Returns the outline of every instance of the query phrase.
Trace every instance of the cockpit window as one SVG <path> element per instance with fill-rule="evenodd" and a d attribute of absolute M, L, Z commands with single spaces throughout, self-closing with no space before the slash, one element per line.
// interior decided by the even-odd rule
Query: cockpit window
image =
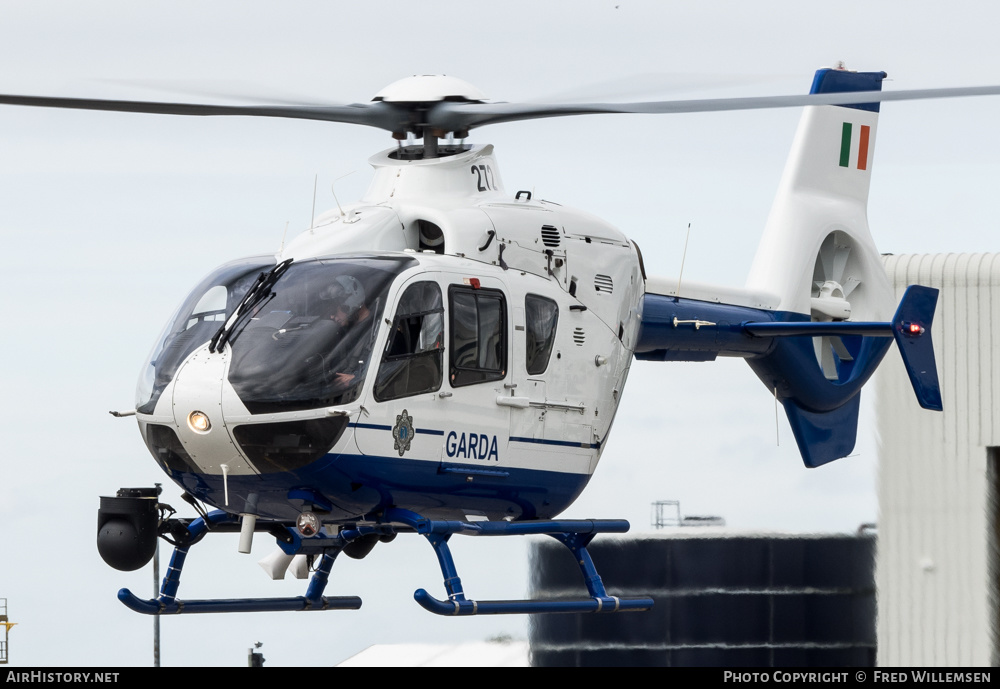
<path fill-rule="evenodd" d="M 444 337 L 443 302 L 440 288 L 436 282 L 422 281 L 410 285 L 402 294 L 391 328 L 374 388 L 374 397 L 378 402 L 439 390 L 442 380 L 442 357 Z"/>
<path fill-rule="evenodd" d="M 175 313 L 161 334 L 141 373 L 137 388 L 136 407 L 139 412 L 152 414 L 162 392 L 173 378 L 182 362 L 197 348 L 210 340 L 236 308 L 259 273 L 270 269 L 275 263 L 274 257 L 262 256 L 237 260 L 223 265 L 211 273 L 196 286 Z"/>
<path fill-rule="evenodd" d="M 394 278 L 416 260 L 406 257 L 355 257 L 293 263 L 272 287 L 270 296 L 258 303 L 236 324 L 229 339 L 232 352 L 229 381 L 248 410 L 254 414 L 301 410 L 350 403 L 359 397 L 384 309 L 386 293 Z"/>

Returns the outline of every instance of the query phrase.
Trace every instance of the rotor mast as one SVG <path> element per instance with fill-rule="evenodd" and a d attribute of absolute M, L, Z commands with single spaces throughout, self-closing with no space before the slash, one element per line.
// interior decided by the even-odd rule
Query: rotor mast
<path fill-rule="evenodd" d="M 424 158 L 436 158 L 438 154 L 438 137 L 435 131 L 429 128 L 425 128 L 423 137 L 424 149 Z"/>

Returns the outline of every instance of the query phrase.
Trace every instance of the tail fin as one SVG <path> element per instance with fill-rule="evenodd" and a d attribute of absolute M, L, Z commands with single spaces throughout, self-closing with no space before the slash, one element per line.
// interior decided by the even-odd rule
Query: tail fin
<path fill-rule="evenodd" d="M 813 106 L 805 109 L 748 281 L 748 288 L 776 294 L 780 299 L 778 320 L 806 319 L 824 322 L 885 322 L 892 314 L 893 292 L 868 227 L 867 209 L 879 109 L 878 102 L 846 106 Z M 780 395 L 806 466 L 816 466 L 849 454 L 855 444 L 861 386 L 876 368 L 889 343 L 869 335 L 837 335 L 833 329 L 829 335 L 811 338 L 821 377 L 804 364 L 803 340 L 782 342 L 772 355 L 748 361 L 762 380 Z M 901 351 L 921 406 L 930 409 L 942 408 L 929 330 L 937 295 L 936 291 L 913 287 L 892 319 L 891 331 Z M 817 71 L 811 93 L 820 93 L 880 90 L 885 72 L 858 73 L 826 69 Z M 920 332 L 907 332 L 912 323 Z M 790 363 L 797 356 L 800 366 Z"/>
<path fill-rule="evenodd" d="M 938 411 L 943 409 L 930 330 L 938 297 L 938 289 L 915 285 L 911 285 L 906 291 L 893 320 L 893 334 L 918 401 L 922 408 Z"/>
<path fill-rule="evenodd" d="M 749 275 L 747 287 L 780 296 L 779 310 L 811 315 L 814 320 L 887 320 L 892 312 L 893 293 L 868 228 L 867 206 L 877 127 L 879 103 L 844 106 L 812 106 L 805 108 L 766 227 Z M 810 92 L 819 93 L 880 90 L 884 72 L 855 73 L 837 69 L 822 69 L 817 72 Z"/>
<path fill-rule="evenodd" d="M 634 351 L 637 359 L 708 361 L 718 356 L 742 356 L 768 389 L 783 404 L 805 464 L 813 468 L 847 455 L 855 448 L 861 389 L 896 339 L 920 404 L 929 410 L 942 408 L 930 335 L 937 290 L 912 286 L 893 316 L 893 291 L 868 229 L 867 208 L 879 106 L 871 103 L 846 106 L 806 106 L 745 290 L 739 293 L 717 291 L 716 297 L 678 293 L 660 281 L 646 279 L 641 332 Z M 884 72 L 859 73 L 826 69 L 816 72 L 812 93 L 878 91 Z"/>

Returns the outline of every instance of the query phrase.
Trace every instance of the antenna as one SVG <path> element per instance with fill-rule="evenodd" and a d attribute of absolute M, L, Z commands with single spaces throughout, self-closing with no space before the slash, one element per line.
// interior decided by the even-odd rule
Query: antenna
<path fill-rule="evenodd" d="M 318 179 L 318 172 L 314 177 L 314 186 L 312 204 L 312 208 L 310 216 L 310 230 L 312 230 L 314 226 L 316 195 Z"/>
<path fill-rule="evenodd" d="M 333 195 L 339 211 L 341 217 L 343 218 L 345 214 L 344 213 L 337 197 L 335 190 L 335 184 L 342 179 L 343 179 L 357 171 L 352 171 L 335 179 L 331 186 L 331 192 Z"/>
<path fill-rule="evenodd" d="M 286 223 L 283 234 L 279 250 L 279 254 L 283 252 L 285 241 L 287 235 L 287 231 L 289 223 L 287 220 Z"/>
<path fill-rule="evenodd" d="M 683 273 L 684 265 L 686 257 L 686 252 L 688 247 L 688 243 L 690 235 L 691 223 L 688 223 L 686 236 L 684 248 L 682 255 L 682 260 L 680 269 L 680 273 L 678 278 L 677 293 L 678 298 L 680 294 L 681 281 Z"/>
<path fill-rule="evenodd" d="M 774 390 L 775 412 L 776 434 L 776 446 L 780 446 L 780 436 L 779 432 L 780 426 L 779 422 L 778 401 L 777 387 L 775 385 Z"/>

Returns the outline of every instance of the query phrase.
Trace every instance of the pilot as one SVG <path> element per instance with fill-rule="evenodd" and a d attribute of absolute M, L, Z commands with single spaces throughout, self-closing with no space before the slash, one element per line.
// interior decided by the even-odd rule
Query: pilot
<path fill-rule="evenodd" d="M 320 298 L 329 302 L 326 318 L 336 323 L 341 329 L 340 337 L 331 363 L 339 370 L 331 376 L 334 389 L 342 389 L 347 388 L 354 384 L 362 372 L 372 345 L 370 338 L 372 327 L 372 314 L 366 303 L 364 286 L 355 278 L 348 275 L 342 275 L 335 278 L 332 283 L 321 292 Z"/>
<path fill-rule="evenodd" d="M 342 275 L 335 278 L 333 282 L 322 291 L 320 298 L 331 303 L 327 318 L 333 320 L 343 328 L 350 328 L 355 322 L 370 319 L 370 313 L 365 302 L 365 290 L 359 281 L 352 276 Z"/>

